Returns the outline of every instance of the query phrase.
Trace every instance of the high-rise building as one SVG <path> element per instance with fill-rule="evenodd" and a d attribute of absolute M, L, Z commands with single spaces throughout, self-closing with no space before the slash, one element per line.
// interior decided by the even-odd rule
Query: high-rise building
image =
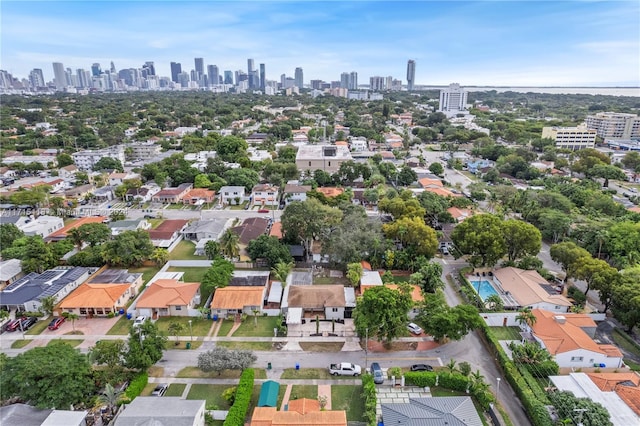
<path fill-rule="evenodd" d="M 344 72 L 342 73 L 341 74 L 340 87 L 347 89 L 349 88 L 349 83 L 350 77 L 349 73 L 345 72 Z"/>
<path fill-rule="evenodd" d="M 261 63 L 260 66 L 260 90 L 264 93 L 266 85 L 266 67 L 264 63 Z"/>
<path fill-rule="evenodd" d="M 224 84 L 228 84 L 233 85 L 234 81 L 233 80 L 233 72 L 229 70 L 225 70 L 224 73 Z"/>
<path fill-rule="evenodd" d="M 321 80 L 310 80 L 310 85 L 312 89 L 320 90 L 322 87 L 323 81 Z"/>
<path fill-rule="evenodd" d="M 303 81 L 304 83 L 303 76 L 303 70 L 301 67 L 297 67 L 295 70 L 294 78 L 295 82 L 295 86 L 299 88 L 303 88 Z"/>
<path fill-rule="evenodd" d="M 54 78 L 54 82 L 57 90 L 63 90 L 67 85 L 67 81 L 66 74 L 63 63 L 54 62 L 53 64 Z"/>
<path fill-rule="evenodd" d="M 281 74 L 280 79 L 281 88 L 283 89 L 285 88 L 286 78 L 287 80 L 286 74 Z"/>
<path fill-rule="evenodd" d="M 153 61 L 146 61 L 142 68 L 147 70 L 147 75 L 151 76 L 155 76 L 156 74 L 154 63 Z"/>
<path fill-rule="evenodd" d="M 200 77 L 204 76 L 205 72 L 204 71 L 204 59 L 202 58 L 196 58 L 194 59 L 195 65 L 195 70 L 198 76 Z"/>
<path fill-rule="evenodd" d="M 415 67 L 416 65 L 414 60 L 409 60 L 407 64 L 407 89 L 408 91 L 412 91 L 414 90 L 415 78 Z"/>
<path fill-rule="evenodd" d="M 31 87 L 35 88 L 39 88 L 46 87 L 46 84 L 44 78 L 42 69 L 38 69 L 36 68 L 31 71 L 29 75 L 29 80 Z"/>
<path fill-rule="evenodd" d="M 111 61 L 110 64 L 110 72 L 114 74 L 118 72 L 117 71 L 115 65 L 113 61 Z"/>
<path fill-rule="evenodd" d="M 588 115 L 586 119 L 586 124 L 589 129 L 595 129 L 597 133 L 601 138 L 628 139 L 640 137 L 640 118 L 637 114 L 609 112 L 600 112 L 594 115 Z"/>
<path fill-rule="evenodd" d="M 254 88 L 254 83 L 253 78 L 250 78 L 253 76 L 254 68 L 254 59 L 249 58 L 248 60 L 247 58 L 247 74 L 248 78 L 249 88 Z"/>
<path fill-rule="evenodd" d="M 92 76 L 98 76 L 102 73 L 100 64 L 98 63 L 93 63 L 91 67 Z"/>
<path fill-rule="evenodd" d="M 351 90 L 357 90 L 358 88 L 358 73 L 354 71 L 352 71 L 349 76 L 349 85 L 348 89 Z"/>
<path fill-rule="evenodd" d="M 440 91 L 440 99 L 438 111 L 447 113 L 448 112 L 452 112 L 454 113 L 466 111 L 467 97 L 467 92 L 457 83 L 451 83 L 448 88 Z"/>
<path fill-rule="evenodd" d="M 91 75 L 86 70 L 82 69 L 78 69 L 76 70 L 77 80 L 77 87 L 82 88 L 89 88 L 90 86 L 90 81 Z"/>
<path fill-rule="evenodd" d="M 208 85 L 210 86 L 214 86 L 219 84 L 219 70 L 217 66 L 215 65 L 209 65 L 207 66 L 208 76 Z"/>
<path fill-rule="evenodd" d="M 171 73 L 171 80 L 174 82 L 178 83 L 179 82 L 178 75 L 182 73 L 181 64 L 176 62 L 172 62 L 170 63 Z"/>
<path fill-rule="evenodd" d="M 374 91 L 383 91 L 385 88 L 385 79 L 384 77 L 376 76 L 372 76 L 374 77 L 370 77 L 370 89 Z"/>

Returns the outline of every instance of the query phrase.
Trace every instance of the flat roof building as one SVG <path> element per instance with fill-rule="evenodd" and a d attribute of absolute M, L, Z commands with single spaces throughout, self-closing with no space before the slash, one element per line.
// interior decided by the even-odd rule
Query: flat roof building
<path fill-rule="evenodd" d="M 341 164 L 347 161 L 352 161 L 353 159 L 347 146 L 329 145 L 304 145 L 299 147 L 296 158 L 296 165 L 299 170 L 304 171 L 309 171 L 322 170 L 329 173 L 333 173 L 337 172 Z"/>
<path fill-rule="evenodd" d="M 595 146 L 597 131 L 584 125 L 583 126 L 571 127 L 544 127 L 542 130 L 542 138 L 551 139 L 555 141 L 556 148 L 575 150 L 590 148 L 595 148 Z"/>

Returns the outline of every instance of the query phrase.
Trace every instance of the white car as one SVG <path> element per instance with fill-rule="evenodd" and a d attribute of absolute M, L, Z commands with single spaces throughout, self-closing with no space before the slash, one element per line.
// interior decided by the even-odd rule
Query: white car
<path fill-rule="evenodd" d="M 142 325 L 146 320 L 147 319 L 146 316 L 139 316 L 135 318 L 133 325 L 133 327 L 138 327 Z"/>
<path fill-rule="evenodd" d="M 423 331 L 421 327 L 414 323 L 410 323 L 407 325 L 407 329 L 412 333 L 416 335 L 418 335 L 422 334 Z"/>

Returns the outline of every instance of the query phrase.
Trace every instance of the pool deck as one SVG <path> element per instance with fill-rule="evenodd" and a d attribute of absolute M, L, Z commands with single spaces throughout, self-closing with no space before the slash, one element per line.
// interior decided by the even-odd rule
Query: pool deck
<path fill-rule="evenodd" d="M 513 297 L 509 292 L 505 292 L 498 282 L 494 279 L 493 275 L 484 274 L 478 273 L 480 275 L 467 275 L 466 278 L 470 283 L 480 281 L 487 281 L 496 292 L 503 302 L 504 308 L 516 308 L 520 306 L 519 304 Z M 478 291 L 472 283 L 471 285 L 477 293 Z"/>

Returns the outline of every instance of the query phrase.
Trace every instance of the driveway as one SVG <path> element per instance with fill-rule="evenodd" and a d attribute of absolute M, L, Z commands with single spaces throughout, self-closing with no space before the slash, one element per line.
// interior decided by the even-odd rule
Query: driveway
<path fill-rule="evenodd" d="M 85 318 L 78 318 L 72 325 L 72 321 L 67 320 L 62 324 L 58 330 L 51 331 L 46 328 L 41 335 L 63 335 L 76 331 L 80 331 L 83 335 L 92 336 L 97 336 L 106 335 L 107 333 L 117 321 L 120 317 L 116 317 L 112 318 L 93 318 L 89 319 Z"/>

